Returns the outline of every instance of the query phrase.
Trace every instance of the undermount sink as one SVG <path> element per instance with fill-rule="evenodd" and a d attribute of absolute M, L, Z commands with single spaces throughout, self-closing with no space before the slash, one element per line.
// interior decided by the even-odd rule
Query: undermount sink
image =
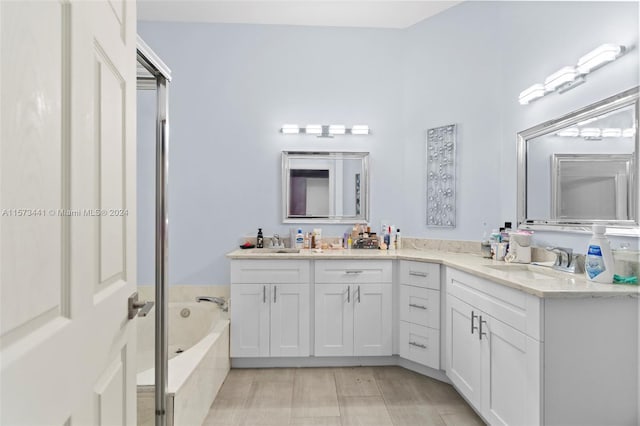
<path fill-rule="evenodd" d="M 505 264 L 503 265 L 490 265 L 484 266 L 487 268 L 504 272 L 513 273 L 524 278 L 531 279 L 553 279 L 562 278 L 564 274 L 560 272 L 544 269 L 544 267 L 525 264 Z"/>
<path fill-rule="evenodd" d="M 260 249 L 253 249 L 254 252 L 266 253 L 271 254 L 292 254 L 299 253 L 301 249 L 293 248 L 262 248 Z"/>

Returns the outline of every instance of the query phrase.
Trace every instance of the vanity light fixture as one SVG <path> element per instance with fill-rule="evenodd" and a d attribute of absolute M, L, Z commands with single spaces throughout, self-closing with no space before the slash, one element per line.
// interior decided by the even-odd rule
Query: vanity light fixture
<path fill-rule="evenodd" d="M 597 138 L 601 137 L 601 129 L 599 128 L 584 128 L 580 130 L 580 135 L 581 137 L 590 138 Z"/>
<path fill-rule="evenodd" d="M 355 125 L 348 129 L 345 125 L 334 125 L 336 124 L 329 125 L 311 124 L 301 127 L 295 124 L 284 124 L 279 131 L 283 134 L 301 134 L 316 135 L 317 137 L 332 138 L 336 135 L 367 135 L 371 133 L 368 125 Z"/>
<path fill-rule="evenodd" d="M 367 135 L 371 132 L 368 125 L 354 125 L 351 130 L 351 134 L 358 135 Z"/>
<path fill-rule="evenodd" d="M 559 70 L 549 76 L 545 79 L 544 86 L 546 92 L 550 92 L 555 90 L 561 86 L 566 84 L 571 83 L 575 80 L 578 75 L 576 68 L 573 66 L 565 66 Z"/>
<path fill-rule="evenodd" d="M 334 135 L 344 135 L 346 132 L 346 126 L 342 125 L 330 125 L 328 130 L 329 134 Z"/>
<path fill-rule="evenodd" d="M 622 56 L 628 50 L 622 45 L 608 43 L 602 45 L 590 52 L 580 58 L 576 66 L 566 66 L 562 68 L 550 75 L 544 80 L 544 84 L 535 84 L 520 93 L 519 98 L 519 104 L 524 105 L 555 91 L 562 93 L 587 81 L 585 76 L 606 64 L 615 60 Z"/>
<path fill-rule="evenodd" d="M 556 133 L 556 135 L 564 137 L 576 137 L 580 136 L 580 131 L 581 130 L 576 127 L 570 127 L 572 128 L 567 128 L 560 131 Z"/>
<path fill-rule="evenodd" d="M 320 135 L 323 133 L 322 126 L 323 125 L 318 125 L 312 124 L 314 125 L 307 125 L 305 128 L 305 133 L 307 134 Z"/>
<path fill-rule="evenodd" d="M 555 135 L 563 137 L 568 137 L 601 138 L 630 138 L 635 136 L 636 130 L 635 128 L 627 128 L 623 129 L 619 128 L 586 128 L 580 129 L 577 127 L 570 127 L 556 132 Z"/>
<path fill-rule="evenodd" d="M 622 136 L 622 129 L 618 128 L 605 128 L 601 130 L 601 136 L 604 137 L 613 137 L 618 138 Z"/>
<path fill-rule="evenodd" d="M 586 74 L 604 65 L 605 64 L 613 61 L 622 55 L 625 51 L 625 47 L 620 45 L 612 44 L 604 44 L 583 56 L 578 61 L 578 72 L 581 74 Z"/>
<path fill-rule="evenodd" d="M 294 124 L 284 124 L 281 130 L 283 134 L 297 134 L 301 131 L 300 130 L 299 126 Z"/>
<path fill-rule="evenodd" d="M 519 104 L 523 105 L 527 104 L 534 100 L 539 98 L 545 95 L 545 86 L 542 84 L 535 84 L 521 92 L 519 96 Z"/>

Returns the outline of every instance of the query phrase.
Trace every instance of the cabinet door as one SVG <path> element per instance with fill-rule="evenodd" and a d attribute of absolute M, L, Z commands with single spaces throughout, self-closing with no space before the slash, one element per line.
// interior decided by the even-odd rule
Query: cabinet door
<path fill-rule="evenodd" d="M 480 408 L 481 362 L 481 350 L 478 330 L 472 330 L 472 316 L 473 314 L 473 325 L 478 327 L 478 310 L 474 312 L 472 307 L 451 295 L 447 295 L 446 310 L 446 374 L 459 391 L 466 397 L 469 402 L 477 408 Z"/>
<path fill-rule="evenodd" d="M 392 285 L 388 284 L 358 284 L 353 286 L 354 292 L 354 356 L 383 356 L 392 354 L 392 305 L 391 301 Z"/>
<path fill-rule="evenodd" d="M 481 345 L 482 357 L 482 412 L 491 425 L 536 425 L 541 423 L 540 402 L 540 354 L 541 346 L 539 342 L 500 321 L 481 313 L 482 338 Z"/>
<path fill-rule="evenodd" d="M 315 356 L 348 356 L 353 355 L 353 285 L 347 284 L 315 284 Z"/>
<path fill-rule="evenodd" d="M 230 308 L 231 322 L 231 357 L 269 357 L 269 284 L 232 284 L 231 289 L 231 304 Z"/>
<path fill-rule="evenodd" d="M 304 284 L 272 284 L 270 299 L 271 304 L 270 333 L 270 356 L 309 356 L 309 284 Z"/>

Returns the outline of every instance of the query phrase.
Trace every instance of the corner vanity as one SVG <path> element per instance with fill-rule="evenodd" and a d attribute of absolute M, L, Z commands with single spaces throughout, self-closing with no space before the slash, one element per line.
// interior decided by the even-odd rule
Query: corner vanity
<path fill-rule="evenodd" d="M 378 365 L 399 365 L 440 380 L 449 381 L 490 425 L 638 424 L 639 419 L 639 313 L 640 293 L 637 286 L 596 284 L 585 281 L 582 276 L 568 274 L 537 266 L 504 264 L 472 254 L 406 249 L 396 251 L 362 250 L 330 250 L 319 253 L 303 250 L 298 253 L 269 253 L 254 249 L 229 252 L 231 267 L 231 358 L 234 367 L 275 367 Z"/>

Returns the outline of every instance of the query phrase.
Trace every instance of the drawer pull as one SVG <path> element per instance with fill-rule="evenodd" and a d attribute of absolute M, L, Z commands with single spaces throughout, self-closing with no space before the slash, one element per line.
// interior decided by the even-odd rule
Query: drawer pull
<path fill-rule="evenodd" d="M 360 287 L 359 284 L 357 289 L 358 299 L 358 303 L 361 303 L 361 298 Z"/>
<path fill-rule="evenodd" d="M 479 315 L 475 315 L 474 311 L 471 311 L 471 334 L 474 334 L 474 331 L 479 329 L 478 328 L 478 327 L 474 325 L 474 321 L 478 316 Z"/>
<path fill-rule="evenodd" d="M 345 273 L 348 274 L 360 274 L 364 272 L 361 270 L 346 270 Z"/>
<path fill-rule="evenodd" d="M 411 303 L 410 302 L 409 306 L 415 308 L 421 309 L 423 310 L 427 310 L 427 307 L 422 305 L 419 305 Z"/>
<path fill-rule="evenodd" d="M 350 293 L 350 286 L 348 286 L 347 291 L 347 303 L 350 303 L 350 297 L 351 299 L 350 295 L 351 291 Z"/>
<path fill-rule="evenodd" d="M 413 271 L 409 271 L 409 275 L 414 276 L 426 278 L 428 275 L 428 273 L 422 272 Z"/>
<path fill-rule="evenodd" d="M 277 298 L 277 286 L 274 285 L 274 298 L 273 300 L 275 305 Z"/>
<path fill-rule="evenodd" d="M 410 345 L 421 348 L 421 349 L 425 349 L 427 348 L 426 345 L 411 341 L 409 341 L 409 345 Z"/>

